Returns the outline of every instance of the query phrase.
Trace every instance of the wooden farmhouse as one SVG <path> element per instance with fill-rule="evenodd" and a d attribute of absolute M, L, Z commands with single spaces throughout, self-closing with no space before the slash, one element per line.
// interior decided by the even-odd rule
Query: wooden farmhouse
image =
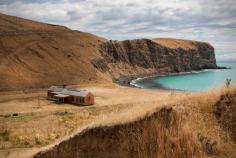
<path fill-rule="evenodd" d="M 81 89 L 67 88 L 63 86 L 52 86 L 48 88 L 48 99 L 54 100 L 59 103 L 67 103 L 79 105 L 93 105 L 94 103 L 94 97 L 92 93 L 86 90 Z"/>

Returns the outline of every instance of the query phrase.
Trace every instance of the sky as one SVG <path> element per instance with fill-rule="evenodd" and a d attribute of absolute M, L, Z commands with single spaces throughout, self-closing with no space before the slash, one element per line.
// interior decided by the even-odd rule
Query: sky
<path fill-rule="evenodd" d="M 225 60 L 232 60 L 236 61 L 236 0 L 48 0 L 0 0 L 0 12 L 7 14 L 48 23 L 63 25 L 73 29 L 92 33 L 109 39 L 118 40 L 142 38 L 171 37 L 203 41 L 208 42 L 214 46 L 216 51 L 216 56 L 218 61 Z"/>

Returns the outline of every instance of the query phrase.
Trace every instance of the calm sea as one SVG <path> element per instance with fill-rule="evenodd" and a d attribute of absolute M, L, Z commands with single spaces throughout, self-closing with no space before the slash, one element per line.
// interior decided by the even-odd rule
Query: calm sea
<path fill-rule="evenodd" d="M 146 88 L 160 88 L 160 87 L 174 90 L 195 91 L 205 91 L 210 89 L 219 87 L 224 86 L 227 78 L 231 79 L 231 84 L 236 84 L 236 62 L 218 62 L 217 64 L 218 66 L 222 66 L 231 67 L 231 69 L 213 70 L 205 70 L 197 72 L 194 72 L 182 74 L 177 74 L 168 76 L 158 77 L 153 77 L 138 79 L 131 82 L 131 84 L 133 84 L 139 87 Z"/>

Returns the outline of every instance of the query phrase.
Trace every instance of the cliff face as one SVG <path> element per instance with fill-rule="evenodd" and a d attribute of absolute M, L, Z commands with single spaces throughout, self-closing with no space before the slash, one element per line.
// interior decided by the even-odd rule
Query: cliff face
<path fill-rule="evenodd" d="M 143 74 L 158 73 L 181 72 L 186 71 L 217 68 L 214 52 L 214 48 L 210 45 L 206 43 L 193 41 L 170 39 L 157 39 L 153 40 L 145 39 L 139 39 L 137 40 L 114 41 L 110 41 L 100 44 L 99 50 L 103 58 L 93 61 L 94 66 L 103 72 L 109 73 L 112 77 L 117 78 L 123 75 L 136 75 Z"/>

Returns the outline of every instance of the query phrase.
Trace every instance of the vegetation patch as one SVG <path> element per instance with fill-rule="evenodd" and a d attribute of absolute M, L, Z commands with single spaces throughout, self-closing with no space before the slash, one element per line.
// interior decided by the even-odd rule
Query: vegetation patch
<path fill-rule="evenodd" d="M 56 112 L 52 114 L 59 116 L 64 116 L 73 115 L 74 113 L 66 111 L 61 111 L 63 112 Z"/>
<path fill-rule="evenodd" d="M 10 132 L 7 130 L 3 130 L 5 131 L 0 131 L 0 141 L 9 141 Z"/>
<path fill-rule="evenodd" d="M 35 143 L 38 145 L 40 145 L 44 143 L 42 136 L 38 134 L 36 134 L 35 139 Z"/>
<path fill-rule="evenodd" d="M 31 146 L 30 143 L 32 143 L 32 142 L 28 136 L 18 136 L 16 139 L 16 144 L 20 145 L 21 146 Z"/>
<path fill-rule="evenodd" d="M 9 117 L 7 118 L 11 120 L 9 121 L 14 121 L 19 122 L 17 121 L 22 122 L 26 122 L 30 121 L 35 117 L 34 113 L 29 113 L 25 114 L 16 114 L 18 115 L 14 114 L 13 114 Z"/>
<path fill-rule="evenodd" d="M 220 97 L 220 100 L 215 104 L 214 109 L 214 113 L 220 124 L 225 130 L 229 132 L 233 139 L 236 141 L 236 91 L 232 91 L 234 92 L 228 92 Z"/>

